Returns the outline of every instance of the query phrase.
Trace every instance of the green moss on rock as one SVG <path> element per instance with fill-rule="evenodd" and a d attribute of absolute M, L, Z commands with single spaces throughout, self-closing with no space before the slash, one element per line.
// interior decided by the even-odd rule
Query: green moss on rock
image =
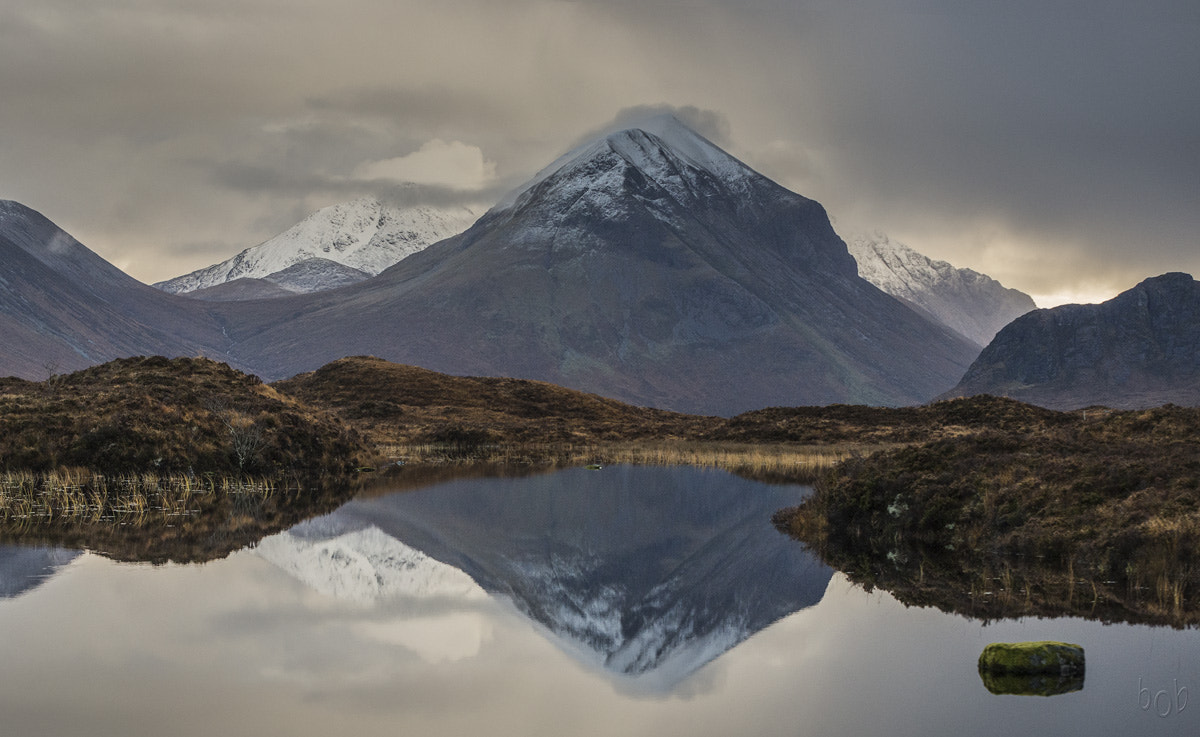
<path fill-rule="evenodd" d="M 1064 676 L 1082 674 L 1085 668 L 1084 650 L 1081 646 L 1068 643 L 1048 641 L 1014 643 L 994 643 L 987 646 L 981 654 L 978 663 L 980 674 L 1005 675 L 1049 675 Z"/>

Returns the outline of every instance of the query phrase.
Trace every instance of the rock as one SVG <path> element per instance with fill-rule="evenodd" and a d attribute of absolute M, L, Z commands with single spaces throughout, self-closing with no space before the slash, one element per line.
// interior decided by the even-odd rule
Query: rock
<path fill-rule="evenodd" d="M 987 646 L 981 654 L 978 663 L 980 674 L 1019 675 L 1030 675 L 1043 674 L 1061 676 L 1083 674 L 1085 666 L 1085 657 L 1083 647 L 1074 644 L 1050 641 L 1015 643 L 993 643 Z"/>

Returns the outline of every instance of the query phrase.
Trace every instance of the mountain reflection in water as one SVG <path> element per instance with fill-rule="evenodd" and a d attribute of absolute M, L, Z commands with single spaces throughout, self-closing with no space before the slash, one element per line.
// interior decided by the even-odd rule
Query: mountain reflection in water
<path fill-rule="evenodd" d="M 651 687 L 669 688 L 716 657 L 782 617 L 819 602 L 833 573 L 802 546 L 773 530 L 771 512 L 800 500 L 805 487 L 764 485 L 715 470 L 688 468 L 612 467 L 599 472 L 577 469 L 526 478 L 453 481 L 421 490 L 350 502 L 330 515 L 311 520 L 261 543 L 257 552 L 320 591 L 356 599 L 436 593 L 451 585 L 464 592 L 447 565 L 466 573 L 483 591 L 511 598 L 516 607 L 552 632 L 570 653 Z"/>
<path fill-rule="evenodd" d="M 78 551 L 49 547 L 29 547 L 0 545 L 0 598 L 10 598 L 18 596 L 39 586 L 80 555 Z"/>

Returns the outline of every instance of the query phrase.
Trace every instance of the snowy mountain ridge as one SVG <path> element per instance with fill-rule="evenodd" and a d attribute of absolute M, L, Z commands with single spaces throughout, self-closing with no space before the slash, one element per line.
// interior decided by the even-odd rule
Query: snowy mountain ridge
<path fill-rule="evenodd" d="M 1018 290 L 1007 288 L 991 277 L 966 268 L 957 268 L 945 261 L 930 259 L 911 248 L 880 233 L 870 235 L 858 234 L 846 238 L 847 248 L 858 263 L 859 275 L 883 291 L 909 303 L 982 347 L 988 344 L 999 330 L 1016 318 L 1037 308 L 1032 298 Z"/>
<path fill-rule="evenodd" d="M 467 207 L 444 208 L 428 206 L 401 208 L 388 206 L 373 198 L 362 198 L 321 209 L 286 231 L 223 262 L 153 285 L 164 291 L 180 294 L 215 286 L 241 278 L 267 278 L 296 265 L 314 259 L 325 259 L 373 276 L 432 243 L 462 232 L 474 222 L 479 213 Z M 329 287 L 316 282 L 317 290 L 311 281 L 302 289 L 287 285 L 292 291 L 318 291 Z"/>

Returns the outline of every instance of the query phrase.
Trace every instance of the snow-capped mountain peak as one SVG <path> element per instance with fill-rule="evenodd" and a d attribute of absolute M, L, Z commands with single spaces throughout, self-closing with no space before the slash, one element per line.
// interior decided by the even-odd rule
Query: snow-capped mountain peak
<path fill-rule="evenodd" d="M 674 115 L 664 114 L 642 121 L 635 129 L 658 139 L 672 151 L 692 165 L 726 181 L 755 174 L 751 169 L 678 120 Z"/>
<path fill-rule="evenodd" d="M 435 242 L 460 233 L 473 223 L 479 214 L 468 207 L 439 208 L 431 206 L 391 207 L 373 198 L 363 198 L 321 209 L 286 231 L 225 261 L 155 285 L 165 291 L 178 294 L 214 286 L 241 278 L 266 278 L 297 264 L 314 259 L 323 259 L 373 275 Z"/>

